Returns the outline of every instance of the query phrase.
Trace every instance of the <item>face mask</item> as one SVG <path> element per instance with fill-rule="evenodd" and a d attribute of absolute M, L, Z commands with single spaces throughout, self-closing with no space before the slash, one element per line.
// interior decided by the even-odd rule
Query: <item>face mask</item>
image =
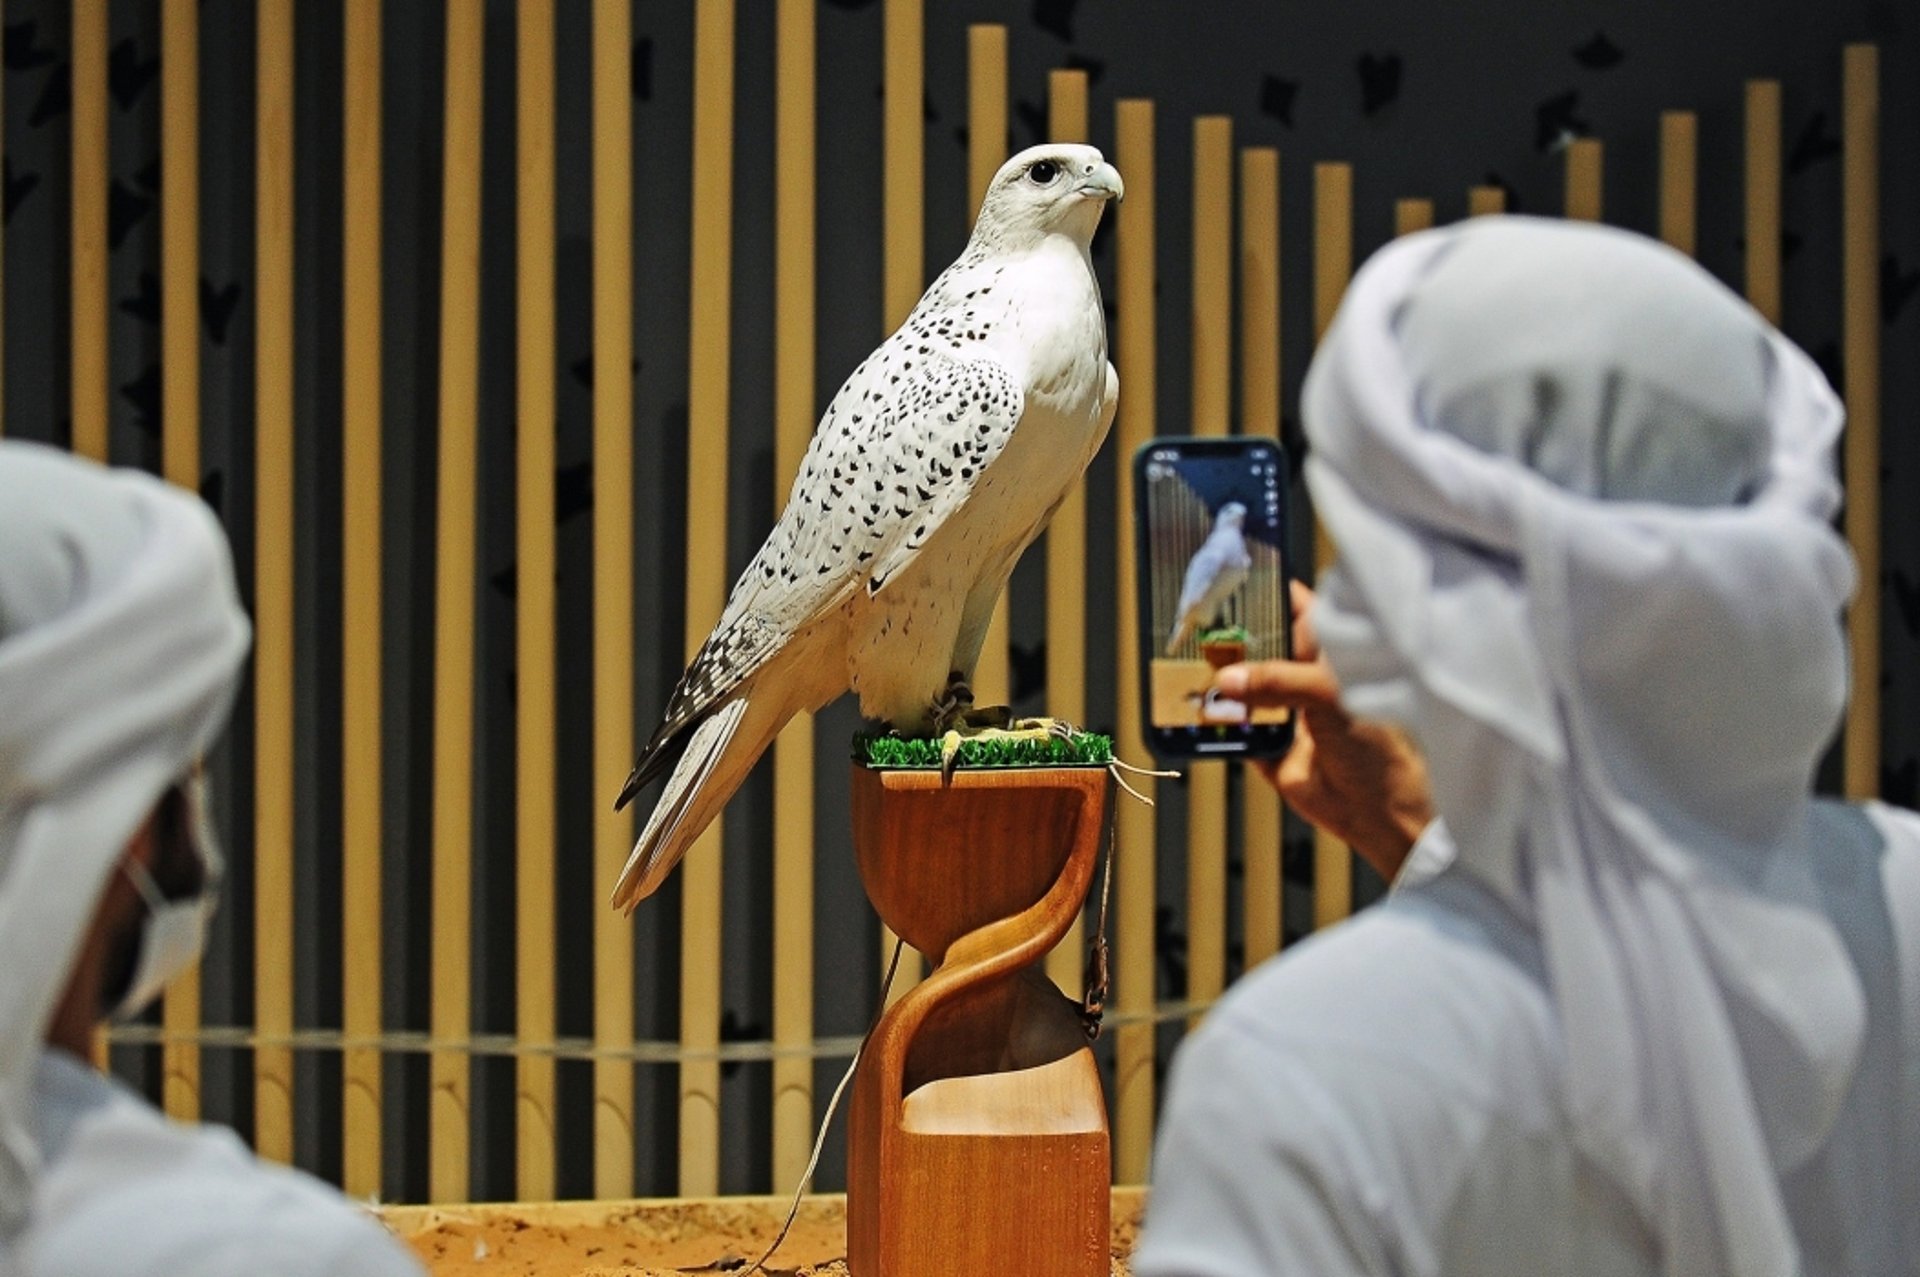
<path fill-rule="evenodd" d="M 224 863 L 213 838 L 202 781 L 197 774 L 186 784 L 186 836 L 205 869 L 205 885 L 200 893 L 178 900 L 167 900 L 145 864 L 130 859 L 121 866 L 148 910 L 128 991 L 116 1011 L 118 1017 L 130 1017 L 145 1009 L 176 976 L 193 965 L 204 950 L 207 923 L 216 908 L 218 880 Z"/>

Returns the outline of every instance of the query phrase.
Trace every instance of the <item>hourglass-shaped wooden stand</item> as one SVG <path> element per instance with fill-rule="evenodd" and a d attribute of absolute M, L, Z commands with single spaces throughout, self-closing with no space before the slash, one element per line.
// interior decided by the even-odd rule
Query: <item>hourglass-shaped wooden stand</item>
<path fill-rule="evenodd" d="M 965 770 L 944 785 L 936 772 L 877 770 L 855 766 L 852 793 L 854 848 L 864 885 L 883 921 L 936 964 L 933 972 L 881 1017 L 859 1063 L 851 1112 L 848 1196 L 849 1264 L 854 1277 L 973 1277 L 988 1272 L 1070 1277 L 1105 1277 L 1109 1273 L 1110 1141 L 1101 1083 L 1077 1007 L 1036 966 L 1081 912 L 1099 855 L 1108 778 L 1104 767 Z"/>

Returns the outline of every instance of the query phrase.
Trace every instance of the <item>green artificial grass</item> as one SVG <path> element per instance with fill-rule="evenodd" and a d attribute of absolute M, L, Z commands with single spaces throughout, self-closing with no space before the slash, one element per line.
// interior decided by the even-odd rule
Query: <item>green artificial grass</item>
<path fill-rule="evenodd" d="M 1200 635 L 1199 642 L 1203 645 L 1211 643 L 1249 643 L 1251 637 L 1248 630 L 1240 626 L 1233 626 L 1224 628 L 1206 631 Z"/>
<path fill-rule="evenodd" d="M 956 756 L 960 768 L 992 768 L 1106 765 L 1113 761 L 1113 742 L 1110 736 L 1080 731 L 1069 738 L 1050 737 L 1037 740 L 963 739 Z M 938 769 L 941 765 L 941 741 L 937 738 L 901 738 L 894 735 L 857 735 L 854 740 L 854 761 L 868 767 L 884 769 Z"/>

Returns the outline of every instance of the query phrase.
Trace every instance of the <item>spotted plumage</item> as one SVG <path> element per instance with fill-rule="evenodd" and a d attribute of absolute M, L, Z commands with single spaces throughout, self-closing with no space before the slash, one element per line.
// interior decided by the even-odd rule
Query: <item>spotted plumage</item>
<path fill-rule="evenodd" d="M 1120 178 L 1092 147 L 1053 144 L 1017 154 L 995 176 L 966 250 L 933 284 L 902 326 L 850 375 L 824 414 L 778 522 L 734 586 L 720 621 L 690 665 L 619 798 L 622 806 L 653 778 L 670 773 L 613 896 L 626 909 L 654 890 L 717 813 L 788 718 L 854 690 L 866 715 L 912 735 L 934 727 L 952 674 L 971 677 L 992 608 L 1020 553 L 1033 541 L 1099 446 L 1113 417 L 1118 382 L 1106 357 L 1105 320 L 1088 250 L 1105 202 L 1120 195 Z"/>

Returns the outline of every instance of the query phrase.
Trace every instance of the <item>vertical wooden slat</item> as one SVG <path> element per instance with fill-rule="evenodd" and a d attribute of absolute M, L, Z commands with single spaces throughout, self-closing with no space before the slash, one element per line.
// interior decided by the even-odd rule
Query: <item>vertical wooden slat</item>
<path fill-rule="evenodd" d="M 1431 200 L 1421 198 L 1397 199 L 1395 206 L 1395 235 L 1400 236 L 1431 228 L 1435 222 L 1435 208 Z"/>
<path fill-rule="evenodd" d="M 1877 46 L 1853 43 L 1844 49 L 1842 145 L 1843 295 L 1842 354 L 1847 422 L 1844 440 L 1845 531 L 1858 565 L 1860 585 L 1848 618 L 1852 695 L 1843 741 L 1843 783 L 1848 798 L 1876 797 L 1880 789 L 1881 696 L 1880 366 L 1879 255 L 1879 63 Z"/>
<path fill-rule="evenodd" d="M 1662 112 L 1660 130 L 1659 236 L 1669 246 L 1690 256 L 1695 254 L 1697 246 L 1697 116 L 1687 111 Z"/>
<path fill-rule="evenodd" d="M 1193 123 L 1192 262 L 1190 428 L 1195 435 L 1222 436 L 1228 434 L 1231 412 L 1233 150 L 1231 117 L 1201 116 Z M 1227 855 L 1227 776 L 1225 763 L 1197 761 L 1188 767 L 1188 1000 L 1198 1003 L 1212 1002 L 1223 991 L 1225 982 Z"/>
<path fill-rule="evenodd" d="M 439 1042 L 464 1042 L 470 1031 L 470 869 L 472 850 L 474 656 L 479 336 L 481 146 L 484 0 L 448 0 L 446 18 L 435 616 L 430 1034 Z M 469 1059 L 463 1050 L 437 1050 L 430 1055 L 429 1184 L 431 1201 L 469 1201 Z"/>
<path fill-rule="evenodd" d="M 516 418 L 516 610 L 515 1033 L 522 1047 L 551 1043 L 555 1030 L 554 674 L 555 549 L 553 493 L 555 413 L 555 114 L 554 13 L 550 0 L 525 0 L 517 7 L 516 236 Z M 523 1052 L 516 1059 L 516 1191 L 521 1200 L 550 1201 L 555 1189 L 555 1061 L 549 1054 Z"/>
<path fill-rule="evenodd" d="M 256 534 L 255 538 L 254 985 L 256 1031 L 264 1038 L 288 1035 L 293 1029 L 294 640 L 293 135 L 293 0 L 260 0 L 257 17 L 255 280 Z M 263 1045 L 255 1049 L 255 1147 L 262 1157 L 286 1164 L 293 1160 L 293 1062 L 289 1047 Z"/>
<path fill-rule="evenodd" d="M 1346 163 L 1324 163 L 1315 165 L 1315 257 L 1314 286 L 1315 342 L 1321 340 L 1332 320 L 1353 269 L 1352 196 L 1352 168 Z M 1339 840 L 1318 828 L 1315 832 L 1314 920 L 1316 928 L 1327 927 L 1350 915 L 1352 904 L 1352 852 Z M 1323 526 L 1316 524 L 1316 568 L 1323 571 L 1333 559 L 1332 547 Z"/>
<path fill-rule="evenodd" d="M 1129 192 L 1116 211 L 1116 365 L 1122 389 L 1116 427 L 1116 620 L 1116 732 L 1122 748 L 1142 740 L 1142 709 L 1136 672 L 1141 656 L 1135 621 L 1137 593 L 1131 458 L 1135 449 L 1155 434 L 1155 228 L 1154 105 L 1150 99 L 1123 99 L 1116 103 L 1116 160 Z M 1155 836 L 1152 810 L 1123 796 L 1116 799 L 1114 949 L 1116 1010 L 1142 1020 L 1120 1025 L 1115 1033 L 1113 1098 L 1116 1183 L 1136 1183 L 1145 1180 L 1154 1118 L 1155 1027 L 1148 1020 L 1155 1007 Z M 1132 783 L 1151 799 L 1153 783 L 1143 776 Z"/>
<path fill-rule="evenodd" d="M 1243 435 L 1279 441 L 1282 425 L 1280 223 L 1280 155 L 1275 148 L 1255 147 L 1241 151 L 1240 208 L 1240 428 Z M 1282 934 L 1282 807 L 1276 790 L 1250 768 L 1243 773 L 1244 924 L 1244 967 L 1248 969 L 1280 950 Z"/>
<path fill-rule="evenodd" d="M 775 185 L 775 511 L 777 515 L 797 474 L 815 423 L 816 0 L 780 0 L 777 22 Z M 778 1047 L 798 1052 L 809 1044 L 814 1033 L 814 720 L 806 713 L 791 720 L 774 745 L 774 1041 Z M 813 1138 L 813 1059 L 797 1054 L 777 1057 L 773 1065 L 773 1179 L 776 1192 L 798 1184 L 805 1171 Z"/>
<path fill-rule="evenodd" d="M 631 21 L 629 0 L 594 0 L 593 30 L 593 362 L 593 444 L 595 501 L 593 512 L 593 773 L 606 784 L 616 784 L 634 758 L 632 527 L 632 294 Z M 604 894 L 618 878 L 632 845 L 634 814 L 601 801 L 594 815 L 594 1041 L 602 1049 L 628 1046 L 633 1040 L 633 931 L 628 918 L 608 907 Z M 632 1195 L 635 1151 L 633 1063 L 604 1055 L 594 1060 L 594 1186 L 600 1200 Z"/>
<path fill-rule="evenodd" d="M 1005 162 L 1008 130 L 1008 28 L 999 24 L 973 24 L 968 27 L 968 143 L 969 153 L 968 210 L 969 224 L 977 216 L 987 187 L 1001 163 Z"/>
<path fill-rule="evenodd" d="M 1566 149 L 1565 172 L 1565 215 L 1569 220 L 1600 221 L 1603 216 L 1603 145 L 1598 139 L 1582 138 L 1570 142 Z"/>
<path fill-rule="evenodd" d="M 1506 191 L 1500 186 L 1475 186 L 1468 189 L 1468 213 L 1469 217 L 1478 216 L 1496 215 L 1506 212 Z"/>
<path fill-rule="evenodd" d="M 884 221 L 883 302 L 885 329 L 890 332 L 903 322 L 924 290 L 924 0 L 885 0 L 884 15 L 883 139 L 884 153 L 883 217 Z"/>
<path fill-rule="evenodd" d="M 1006 157 L 1008 126 L 1008 45 L 1005 25 L 977 24 L 969 27 L 969 163 L 968 210 L 970 219 L 976 216 L 989 182 Z M 1010 666 L 1010 620 L 1008 592 L 1002 591 L 994 606 L 971 684 L 979 706 L 1010 705 L 1012 698 Z"/>
<path fill-rule="evenodd" d="M 924 290 L 924 0 L 885 0 L 883 27 L 883 327 L 889 334 L 905 321 Z M 921 955 L 905 950 L 887 998 L 893 1003 L 918 983 L 922 970 Z M 884 973 L 897 941 L 891 930 L 882 923 L 880 968 Z"/>
<path fill-rule="evenodd" d="M 1086 623 L 1086 484 L 1083 477 L 1073 484 L 1045 533 L 1047 597 L 1045 687 L 1048 713 L 1073 725 L 1086 724 L 1085 677 Z M 1054 141 L 1085 143 L 1089 140 L 1088 75 L 1080 69 L 1055 69 L 1049 76 L 1049 138 Z M 1084 987 L 1085 916 L 1077 918 L 1047 959 L 1048 976 L 1069 996 L 1080 997 Z"/>
<path fill-rule="evenodd" d="M 162 12 L 161 90 L 162 96 L 161 273 L 162 303 L 162 473 L 167 480 L 197 494 L 200 474 L 200 433 L 198 171 L 198 0 L 167 0 Z M 169 1040 L 163 1050 L 163 1103 L 167 1113 L 178 1120 L 197 1121 L 200 1113 L 201 1059 L 198 1046 L 189 1040 Z M 201 1021 L 200 973 L 197 966 L 168 985 L 162 1012 L 167 1037 L 191 1038 Z"/>
<path fill-rule="evenodd" d="M 727 590 L 726 537 L 732 193 L 731 184 L 734 32 L 733 0 L 699 0 L 695 23 L 693 177 L 692 296 L 690 326 L 686 651 L 689 661 L 721 615 Z M 719 1045 L 721 952 L 722 820 L 717 818 L 689 851 L 683 867 L 681 1041 L 687 1052 L 713 1052 Z M 715 1195 L 719 1185 L 719 1065 L 710 1055 L 681 1061 L 678 1192 L 684 1196 Z"/>
<path fill-rule="evenodd" d="M 1745 283 L 1747 300 L 1771 323 L 1779 326 L 1782 316 L 1782 244 L 1781 201 L 1782 197 L 1781 84 L 1774 80 L 1752 80 L 1745 87 Z"/>
<path fill-rule="evenodd" d="M 74 452 L 104 463 L 108 457 L 108 220 L 109 145 L 107 104 L 108 38 L 108 4 L 99 1 L 72 4 L 71 273 L 71 443 Z"/>
<path fill-rule="evenodd" d="M 381 9 L 380 0 L 346 0 L 344 30 L 342 447 L 343 451 L 342 682 L 343 887 L 342 892 L 343 1031 L 351 1039 L 371 1039 L 382 1027 L 381 928 L 382 782 L 381 759 L 381 455 Z M 344 1051 L 343 1181 L 350 1196 L 377 1196 L 381 1182 L 382 1058 L 375 1048 L 357 1047 Z"/>

